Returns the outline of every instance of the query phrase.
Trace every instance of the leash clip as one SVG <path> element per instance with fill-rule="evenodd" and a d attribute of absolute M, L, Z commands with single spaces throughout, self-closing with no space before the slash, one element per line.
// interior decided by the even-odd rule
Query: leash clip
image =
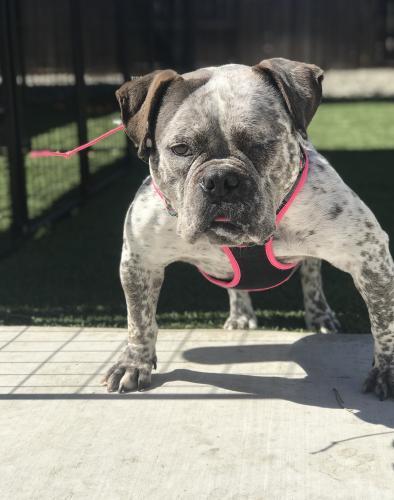
<path fill-rule="evenodd" d="M 177 213 L 174 208 L 170 205 L 166 203 L 166 207 L 167 211 L 170 216 L 175 217 L 177 216 Z"/>

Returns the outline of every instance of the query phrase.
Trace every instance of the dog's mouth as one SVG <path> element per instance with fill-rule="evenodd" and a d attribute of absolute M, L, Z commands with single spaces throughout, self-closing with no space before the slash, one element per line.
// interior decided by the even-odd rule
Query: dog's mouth
<path fill-rule="evenodd" d="M 227 223 L 231 223 L 231 219 L 225 216 L 217 216 L 216 218 L 215 216 L 214 222 L 220 222 Z"/>
<path fill-rule="evenodd" d="M 271 238 L 273 234 L 273 230 L 266 233 L 262 239 L 260 234 L 254 234 L 249 225 L 242 224 L 242 223 L 225 216 L 216 216 L 214 219 L 206 229 L 205 233 L 211 243 L 229 246 L 247 246 L 259 244 L 263 244 Z"/>
<path fill-rule="evenodd" d="M 238 222 L 237 222 L 230 218 L 225 216 L 216 216 L 210 224 L 208 229 L 215 229 L 213 230 L 221 229 L 232 232 L 238 231 L 238 232 L 242 230 L 242 225 Z"/>
<path fill-rule="evenodd" d="M 219 230 L 219 229 L 233 233 L 241 230 L 241 224 L 237 223 L 229 218 L 224 216 L 218 216 L 212 221 L 208 229 Z"/>
<path fill-rule="evenodd" d="M 208 230 L 220 231 L 226 231 L 232 234 L 236 233 L 240 233 L 242 229 L 240 226 L 230 221 L 220 221 L 214 220 L 208 228 Z"/>
<path fill-rule="evenodd" d="M 245 230 L 240 223 L 233 220 L 228 217 L 222 216 L 218 216 L 210 223 L 205 232 L 211 242 L 224 245 L 239 245 L 244 244 L 247 237 L 245 234 Z"/>
<path fill-rule="evenodd" d="M 207 237 L 211 244 L 225 246 L 245 246 L 261 244 L 268 239 L 273 233 L 274 227 L 270 224 L 258 221 L 256 222 L 250 218 L 244 221 L 235 217 L 231 216 L 215 215 L 211 218 L 199 219 L 200 224 L 194 232 L 191 232 L 191 236 L 186 236 L 187 241 L 193 243 L 201 236 Z M 186 227 L 190 230 L 194 226 L 189 222 Z"/>

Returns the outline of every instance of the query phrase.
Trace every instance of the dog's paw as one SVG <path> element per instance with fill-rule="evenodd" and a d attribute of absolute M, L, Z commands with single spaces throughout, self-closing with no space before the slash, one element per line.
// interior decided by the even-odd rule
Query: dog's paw
<path fill-rule="evenodd" d="M 251 314 L 244 314 L 236 316 L 229 316 L 225 322 L 222 328 L 229 330 L 234 330 L 238 329 L 242 330 L 255 329 L 257 328 L 257 319 L 255 313 Z"/>
<path fill-rule="evenodd" d="M 391 366 L 387 365 L 384 369 L 374 366 L 370 371 L 363 385 L 363 392 L 374 392 L 378 398 L 382 401 L 386 399 L 391 396 L 394 397 L 394 364 L 392 361 Z"/>
<path fill-rule="evenodd" d="M 314 332 L 319 333 L 327 334 L 334 333 L 340 333 L 342 330 L 341 325 L 337 318 L 335 313 L 331 309 L 325 310 L 327 311 L 317 313 L 316 311 L 312 314 L 306 314 L 305 320 L 307 329 Z"/>
<path fill-rule="evenodd" d="M 151 374 L 152 368 L 156 368 L 157 360 L 156 355 L 149 358 L 136 354 L 127 346 L 125 350 L 121 355 L 119 361 L 112 366 L 107 372 L 102 382 L 106 386 L 108 392 L 118 391 L 119 392 L 142 391 L 150 386 L 151 382 Z"/>

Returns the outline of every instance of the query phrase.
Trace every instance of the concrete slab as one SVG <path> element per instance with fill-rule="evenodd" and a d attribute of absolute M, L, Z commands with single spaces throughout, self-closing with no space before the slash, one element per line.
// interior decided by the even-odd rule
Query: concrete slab
<path fill-rule="evenodd" d="M 0 329 L 0 499 L 270 499 L 394 499 L 394 401 L 379 402 L 374 396 L 360 394 L 361 383 L 371 364 L 372 339 L 365 335 L 322 335 L 267 331 L 245 332 L 214 330 L 169 330 L 160 332 L 158 346 L 159 367 L 150 391 L 125 395 L 107 394 L 99 381 L 125 341 L 124 330 L 18 327 Z"/>

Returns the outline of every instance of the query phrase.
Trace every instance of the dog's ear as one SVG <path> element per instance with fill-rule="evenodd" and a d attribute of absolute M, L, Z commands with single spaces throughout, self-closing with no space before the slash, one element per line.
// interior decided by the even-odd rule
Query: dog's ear
<path fill-rule="evenodd" d="M 299 130 L 303 137 L 306 137 L 306 130 L 316 111 L 321 100 L 322 90 L 323 70 L 316 65 L 298 62 L 282 58 L 265 59 L 253 67 L 259 71 L 269 75 L 273 83 L 277 88 L 282 96 L 287 109 L 294 122 L 296 129 Z"/>
<path fill-rule="evenodd" d="M 147 162 L 149 155 L 149 150 L 152 146 L 153 140 L 154 126 L 161 100 L 166 90 L 174 80 L 182 77 L 172 70 L 159 70 L 143 76 L 136 78 L 122 85 L 115 93 L 121 109 L 121 117 L 127 134 L 134 144 L 138 149 L 138 156 Z"/>

